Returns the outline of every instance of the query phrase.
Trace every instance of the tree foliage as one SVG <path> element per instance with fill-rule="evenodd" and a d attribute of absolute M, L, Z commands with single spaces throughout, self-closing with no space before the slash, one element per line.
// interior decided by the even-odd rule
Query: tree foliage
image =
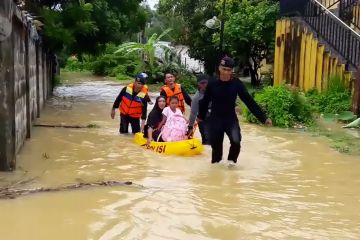
<path fill-rule="evenodd" d="M 222 12 L 223 0 L 212 1 L 202 0 L 160 0 L 159 5 L 158 12 L 167 16 L 181 17 L 184 22 L 186 34 L 182 34 L 187 37 L 179 41 L 190 47 L 190 56 L 205 61 L 205 67 L 208 73 L 212 73 L 218 60 L 219 46 L 219 29 L 211 30 L 204 26 L 205 22 L 215 16 L 219 19 L 225 19 L 224 48 L 223 54 L 230 54 L 243 64 L 250 65 L 254 81 L 258 82 L 258 77 L 256 71 L 260 63 L 269 53 L 273 45 L 275 33 L 275 22 L 278 10 L 278 1 L 272 0 L 227 0 L 225 14 L 221 15 Z M 249 64 L 249 59 L 255 64 Z"/>
<path fill-rule="evenodd" d="M 158 12 L 171 18 L 181 18 L 184 25 L 181 39 L 179 39 L 179 42 L 190 47 L 189 55 L 194 58 L 204 61 L 206 69 L 208 73 L 213 73 L 217 59 L 218 47 L 212 42 L 212 36 L 216 30 L 209 29 L 204 25 L 206 20 L 211 18 L 219 13 L 216 7 L 216 1 L 200 0 L 160 0 L 159 3 Z"/>
<path fill-rule="evenodd" d="M 248 65 L 251 70 L 252 83 L 257 85 L 259 78 L 256 74 L 262 60 L 269 55 L 274 47 L 274 40 L 277 14 L 279 8 L 278 4 L 268 0 L 254 1 L 244 0 L 240 2 L 235 1 L 230 2 L 226 12 L 227 19 L 225 25 L 225 38 L 226 48 L 244 64 Z M 217 42 L 217 36 L 213 39 Z"/>
<path fill-rule="evenodd" d="M 41 20 L 44 24 L 44 28 L 42 33 L 49 47 L 54 51 L 59 52 L 76 53 L 80 55 L 84 53 L 96 54 L 104 50 L 106 43 L 112 42 L 118 44 L 129 39 L 135 34 L 144 29 L 147 18 L 145 10 L 140 4 L 142 0 L 44 0 L 27 0 L 26 5 L 27 9 L 33 13 L 41 15 Z"/>
<path fill-rule="evenodd" d="M 94 35 L 98 30 L 95 22 L 91 18 L 91 13 L 93 10 L 92 4 L 85 4 L 69 3 L 60 11 L 55 11 L 51 9 L 47 8 L 41 8 L 40 13 L 44 19 L 44 31 L 43 33 L 46 40 L 48 46 L 53 50 L 61 50 L 65 46 L 71 51 L 77 48 L 80 44 L 79 38 Z"/>
<path fill-rule="evenodd" d="M 149 9 L 148 10 L 149 22 L 148 26 L 145 30 L 146 37 L 150 37 L 155 33 L 159 35 L 163 32 L 168 28 L 174 29 L 170 32 L 164 36 L 162 40 L 171 42 L 175 44 L 181 44 L 186 41 L 187 37 L 187 33 L 185 23 L 183 19 L 179 16 L 163 14 L 160 14 L 156 11 Z"/>
<path fill-rule="evenodd" d="M 158 36 L 155 32 L 146 43 L 130 42 L 126 42 L 119 46 L 118 50 L 115 51 L 115 54 L 118 53 L 125 55 L 134 53 L 138 53 L 138 56 L 143 58 L 144 67 L 147 71 L 152 79 L 156 78 L 156 75 L 158 71 L 157 66 L 158 66 L 156 56 L 156 49 L 159 48 L 163 49 L 165 53 L 171 52 L 171 49 L 165 44 L 160 40 L 169 33 L 173 29 L 168 29 Z"/>

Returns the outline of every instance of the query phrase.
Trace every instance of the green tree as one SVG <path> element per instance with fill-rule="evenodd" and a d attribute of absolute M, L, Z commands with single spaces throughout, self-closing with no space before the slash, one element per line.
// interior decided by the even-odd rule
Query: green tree
<path fill-rule="evenodd" d="M 190 56 L 204 61 L 207 72 L 212 74 L 218 61 L 219 45 L 219 29 L 212 30 L 205 27 L 205 22 L 214 16 L 225 20 L 224 49 L 224 53 L 234 56 L 242 65 L 246 64 L 251 66 L 252 83 L 256 84 L 260 81 L 257 75 L 257 70 L 265 56 L 269 55 L 273 46 L 275 31 L 275 21 L 277 17 L 278 7 L 278 0 L 227 0 L 225 16 L 221 16 L 223 0 L 212 1 L 202 0 L 160 0 L 159 4 L 158 13 L 168 16 L 181 17 L 184 22 L 186 34 L 182 35 L 187 37 L 179 41 L 190 47 Z"/>
<path fill-rule="evenodd" d="M 87 37 L 95 34 L 98 30 L 95 22 L 91 18 L 91 13 L 93 9 L 92 4 L 86 3 L 70 2 L 63 6 L 61 10 L 56 10 L 49 8 L 43 7 L 45 8 L 40 9 L 40 13 L 43 17 L 44 24 L 44 29 L 43 34 L 48 46 L 54 51 L 62 50 L 65 46 L 68 50 L 72 51 L 78 43 L 78 39 L 82 37 Z"/>
<path fill-rule="evenodd" d="M 260 80 L 257 72 L 262 60 L 270 54 L 271 54 L 274 47 L 274 40 L 276 24 L 276 19 L 278 15 L 279 8 L 278 4 L 273 1 L 266 0 L 256 1 L 242 0 L 241 2 L 235 1 L 230 1 L 226 12 L 225 33 L 224 32 L 226 47 L 233 55 L 237 57 L 240 62 L 249 66 L 251 75 L 252 85 L 258 85 Z M 213 41 L 218 42 L 218 36 L 215 36 Z"/>
<path fill-rule="evenodd" d="M 216 8 L 216 1 L 200 0 L 159 0 L 158 13 L 174 19 L 180 18 L 184 24 L 182 35 L 182 38 L 178 39 L 178 42 L 190 47 L 189 55 L 194 58 L 204 61 L 207 73 L 212 74 L 214 71 L 217 60 L 218 46 L 213 43 L 212 36 L 216 31 L 209 29 L 204 25 L 207 20 L 219 14 L 219 12 Z"/>
<path fill-rule="evenodd" d="M 171 42 L 175 44 L 182 44 L 187 38 L 187 34 L 185 23 L 183 19 L 179 16 L 170 15 L 164 14 L 160 14 L 156 11 L 150 9 L 148 10 L 149 22 L 148 26 L 145 30 L 145 35 L 148 37 L 152 36 L 155 33 L 159 35 L 163 32 L 168 28 L 174 29 L 170 32 L 164 36 L 162 40 Z"/>
<path fill-rule="evenodd" d="M 46 0 L 26 0 L 26 8 L 32 13 L 42 16 L 40 20 L 44 23 L 43 36 L 45 37 L 47 45 L 54 51 L 68 54 L 77 53 L 80 58 L 83 53 L 97 54 L 104 51 L 106 43 L 112 42 L 118 44 L 126 40 L 130 40 L 137 33 L 144 29 L 147 18 L 145 10 L 140 4 L 143 0 Z"/>
<path fill-rule="evenodd" d="M 125 0 L 121 1 L 105 0 L 89 0 L 87 1 L 93 5 L 93 9 L 91 13 L 91 18 L 95 23 L 98 30 L 95 34 L 89 35 L 79 35 L 75 44 L 71 48 L 69 52 L 97 54 L 102 53 L 105 49 L 106 43 L 111 43 L 120 44 L 120 43 L 131 39 L 137 33 L 144 29 L 147 17 L 144 8 L 139 5 L 141 1 L 139 0 Z"/>

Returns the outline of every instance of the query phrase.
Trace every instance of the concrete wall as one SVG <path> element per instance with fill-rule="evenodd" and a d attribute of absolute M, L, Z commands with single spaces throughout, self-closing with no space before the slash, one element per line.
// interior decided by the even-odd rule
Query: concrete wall
<path fill-rule="evenodd" d="M 34 120 L 40 116 L 40 110 L 44 106 L 45 100 L 52 94 L 52 66 L 50 54 L 43 45 L 34 26 L 30 22 L 15 5 L 13 1 L 10 0 L 0 1 L 0 108 L 0 170 L 13 170 L 16 166 L 16 155 L 20 150 L 26 139 L 31 137 L 31 127 Z"/>

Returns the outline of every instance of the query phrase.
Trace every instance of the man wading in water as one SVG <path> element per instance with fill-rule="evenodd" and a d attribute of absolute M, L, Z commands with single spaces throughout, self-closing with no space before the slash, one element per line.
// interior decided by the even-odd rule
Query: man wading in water
<path fill-rule="evenodd" d="M 209 82 L 203 98 L 200 102 L 198 118 L 199 121 L 205 119 L 208 109 L 209 104 L 211 101 L 211 112 L 208 120 L 210 136 L 210 141 L 212 149 L 212 163 L 217 163 L 222 160 L 223 150 L 223 144 L 224 132 L 229 137 L 231 146 L 229 151 L 228 160 L 231 161 L 229 165 L 230 166 L 234 165 L 237 161 L 240 151 L 241 136 L 239 122 L 235 110 L 237 95 L 244 102 L 249 109 L 257 118 L 260 122 L 268 125 L 272 125 L 271 119 L 267 118 L 265 114 L 251 96 L 244 85 L 239 79 L 232 77 L 232 72 L 234 65 L 234 60 L 229 57 L 224 57 L 221 61 L 219 67 L 219 75 L 218 79 Z"/>
<path fill-rule="evenodd" d="M 147 114 L 147 102 L 151 102 L 148 93 L 148 88 L 145 84 L 147 80 L 147 75 L 144 73 L 139 73 L 136 77 L 134 82 L 130 84 L 123 88 L 115 100 L 110 114 L 113 120 L 115 116 L 115 109 L 119 108 L 120 114 L 120 126 L 119 130 L 120 134 L 128 133 L 128 127 L 131 123 L 132 133 L 134 134 L 143 131 Z M 140 124 L 140 117 L 141 119 L 141 127 Z"/>

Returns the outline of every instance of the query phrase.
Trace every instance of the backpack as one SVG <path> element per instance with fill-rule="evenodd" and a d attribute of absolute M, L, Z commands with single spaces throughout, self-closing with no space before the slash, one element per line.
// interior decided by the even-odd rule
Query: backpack
<path fill-rule="evenodd" d="M 167 142 L 181 141 L 187 139 L 186 133 L 187 131 L 187 125 L 186 120 L 181 116 L 183 115 L 174 114 L 176 115 L 173 115 L 167 119 L 165 124 L 162 129 L 161 136 L 164 141 Z"/>

